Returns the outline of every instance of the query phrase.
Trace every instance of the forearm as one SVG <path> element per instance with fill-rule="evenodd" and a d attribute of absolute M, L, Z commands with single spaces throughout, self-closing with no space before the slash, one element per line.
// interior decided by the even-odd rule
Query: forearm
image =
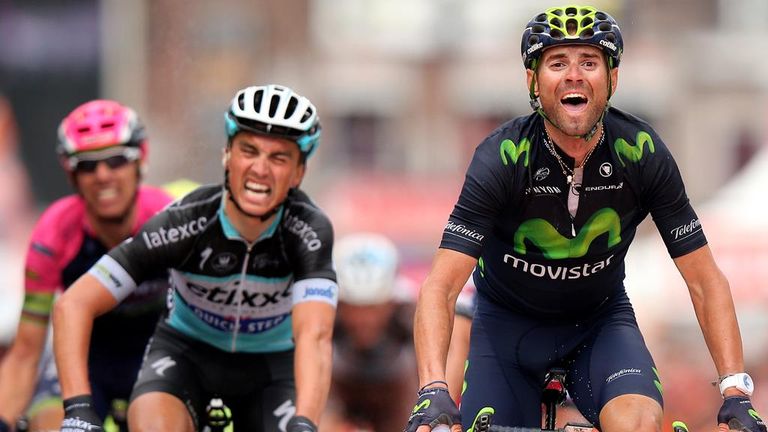
<path fill-rule="evenodd" d="M 331 380 L 332 350 L 331 333 L 315 334 L 303 335 L 297 338 L 295 354 L 295 376 L 297 392 L 296 405 L 297 409 L 296 415 L 307 417 L 316 424 L 318 424 L 327 400 Z"/>
<path fill-rule="evenodd" d="M 744 371 L 742 340 L 741 338 L 734 305 L 727 282 L 724 277 L 721 276 L 713 280 L 708 281 L 714 286 L 691 289 L 691 295 L 694 307 L 704 338 L 714 362 L 717 372 L 720 376 L 730 373 Z"/>
<path fill-rule="evenodd" d="M 414 340 L 417 359 L 420 385 L 423 386 L 437 380 L 446 381 L 446 361 L 451 335 L 451 331 L 454 315 L 453 306 L 447 296 L 440 291 L 430 289 L 426 283 L 419 296 L 414 323 Z"/>
<path fill-rule="evenodd" d="M 15 353 L 12 349 L 5 357 L 0 365 L 0 418 L 11 424 L 24 412 L 32 397 L 35 386 L 37 374 L 37 367 L 39 355 L 34 358 L 27 358 Z"/>
<path fill-rule="evenodd" d="M 55 305 L 53 317 L 54 329 L 54 350 L 63 399 L 84 394 L 91 394 L 90 386 L 88 381 L 87 364 L 88 350 L 94 316 L 81 308 L 74 302 L 69 300 L 66 296 L 62 296 Z"/>

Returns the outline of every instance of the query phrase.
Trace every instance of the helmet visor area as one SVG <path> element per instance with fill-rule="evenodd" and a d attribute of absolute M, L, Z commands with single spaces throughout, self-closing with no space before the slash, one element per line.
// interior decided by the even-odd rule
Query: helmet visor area
<path fill-rule="evenodd" d="M 271 136 L 279 138 L 284 138 L 296 142 L 305 136 L 312 135 L 318 130 L 319 126 L 317 125 L 307 131 L 300 130 L 284 126 L 269 124 L 256 120 L 238 117 L 228 112 L 229 119 L 233 121 L 237 127 L 230 135 L 230 138 L 240 131 L 248 131 L 262 135 Z"/>

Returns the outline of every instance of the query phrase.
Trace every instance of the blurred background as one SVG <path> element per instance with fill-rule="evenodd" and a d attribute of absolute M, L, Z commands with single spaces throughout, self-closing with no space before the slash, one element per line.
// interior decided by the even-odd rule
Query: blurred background
<path fill-rule="evenodd" d="M 455 200 L 474 147 L 501 121 L 530 112 L 519 50 L 522 30 L 531 16 L 559 2 L 510 0 L 186 0 L 52 0 L 20 1 L 0 0 L 0 261 L 2 267 L 0 336 L 5 343 L 12 337 L 18 316 L 25 242 L 38 213 L 53 200 L 72 192 L 54 153 L 57 122 L 77 105 L 92 98 L 113 98 L 135 108 L 147 124 L 150 138 L 149 184 L 162 184 L 182 177 L 205 183 L 222 181 L 220 154 L 225 141 L 223 114 L 235 90 L 251 84 L 282 83 L 309 97 L 318 108 L 324 129 L 322 145 L 311 161 L 303 186 L 332 218 L 338 235 L 360 230 L 379 231 L 396 241 L 404 257 L 403 272 L 418 283 L 423 277 Z M 761 0 L 609 0 L 587 2 L 612 14 L 620 23 L 626 44 L 614 105 L 650 121 L 674 153 L 717 259 L 730 280 L 739 312 L 749 372 L 757 379 L 756 407 L 768 411 L 768 224 L 763 186 L 768 180 L 768 157 L 765 152 L 768 89 L 768 2 Z M 687 292 L 652 224 L 646 221 L 630 251 L 627 268 L 629 290 L 664 383 L 667 417 L 686 420 L 696 430 L 711 430 L 720 401 L 719 393 L 709 383 L 716 375 L 693 314 Z"/>

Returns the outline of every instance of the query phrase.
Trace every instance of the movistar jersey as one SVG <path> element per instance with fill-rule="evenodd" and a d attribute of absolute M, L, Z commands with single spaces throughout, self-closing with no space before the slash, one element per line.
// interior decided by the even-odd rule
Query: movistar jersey
<path fill-rule="evenodd" d="M 544 143 L 544 120 L 537 114 L 517 118 L 499 127 L 478 146 L 467 172 L 462 191 L 444 231 L 441 247 L 458 251 L 479 259 L 475 275 L 477 291 L 514 310 L 535 315 L 564 317 L 592 312 L 614 293 L 623 290 L 624 258 L 639 224 L 650 212 L 672 258 L 679 257 L 702 247 L 706 242 L 699 220 L 689 203 L 679 171 L 667 147 L 647 123 L 615 108 L 609 108 L 604 120 L 604 137 L 585 164 L 581 180 L 576 176 L 569 210 L 570 187 L 563 169 Z M 573 168 L 573 160 L 554 146 L 565 164 Z"/>
<path fill-rule="evenodd" d="M 120 300 L 134 290 L 136 285 L 155 270 L 169 268 L 173 291 L 171 308 L 167 321 L 170 326 L 184 334 L 226 351 L 239 352 L 266 352 L 283 351 L 293 348 L 291 321 L 291 311 L 293 304 L 305 301 L 321 301 L 335 306 L 338 293 L 331 258 L 333 233 L 330 221 L 301 191 L 294 190 L 280 207 L 272 224 L 255 243 L 250 244 L 240 236 L 224 212 L 225 194 L 222 187 L 213 185 L 198 188 L 166 209 L 148 222 L 136 236 L 123 243 L 101 259 L 89 272 L 96 277 Z"/>

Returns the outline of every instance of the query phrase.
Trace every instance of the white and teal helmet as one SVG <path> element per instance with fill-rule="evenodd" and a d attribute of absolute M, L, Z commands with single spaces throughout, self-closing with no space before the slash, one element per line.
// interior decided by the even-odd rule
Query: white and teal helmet
<path fill-rule="evenodd" d="M 290 88 L 279 85 L 272 84 L 263 86 L 251 86 L 238 91 L 225 115 L 227 137 L 231 140 L 239 131 L 248 131 L 263 135 L 287 139 L 296 142 L 301 152 L 306 159 L 317 149 L 321 133 L 321 129 L 316 108 L 307 98 L 296 93 Z"/>
<path fill-rule="evenodd" d="M 399 261 L 399 255 L 394 243 L 382 235 L 370 233 L 356 233 L 344 237 L 334 244 L 333 256 L 336 269 L 339 288 L 339 300 L 346 303 L 356 305 L 372 305 L 386 303 L 394 298 Z"/>

